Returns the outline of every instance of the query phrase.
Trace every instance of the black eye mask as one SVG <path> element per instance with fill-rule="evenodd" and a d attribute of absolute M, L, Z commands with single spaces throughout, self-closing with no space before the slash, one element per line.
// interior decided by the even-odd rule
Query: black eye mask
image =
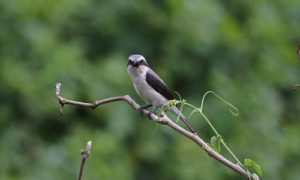
<path fill-rule="evenodd" d="M 135 63 L 133 62 L 135 61 L 129 60 L 127 66 L 130 65 L 134 66 L 132 67 L 137 67 L 141 65 L 149 66 L 146 61 L 143 60 Z"/>

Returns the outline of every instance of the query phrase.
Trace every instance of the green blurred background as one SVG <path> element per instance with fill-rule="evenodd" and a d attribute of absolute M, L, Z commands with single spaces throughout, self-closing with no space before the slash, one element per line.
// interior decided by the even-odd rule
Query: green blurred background
<path fill-rule="evenodd" d="M 300 65 L 297 59 L 296 50 L 299 38 L 300 20 L 300 0 L 242 0 L 238 1 L 230 0 L 113 0 L 109 1 L 89 0 L 0 0 L 0 180 L 18 179 L 31 180 L 76 179 L 80 161 L 80 150 L 85 147 L 87 140 L 93 140 L 92 153 L 86 164 L 83 179 L 119 179 L 126 180 L 137 179 L 148 180 L 157 179 L 194 180 L 242 179 L 242 177 L 210 157 L 194 143 L 166 126 L 160 125 L 155 129 L 155 123 L 140 115 L 124 102 L 119 102 L 105 105 L 95 110 L 79 107 L 65 106 L 63 117 L 58 117 L 59 105 L 54 95 L 56 82 L 62 82 L 62 95 L 66 98 L 88 102 L 114 96 L 129 94 L 140 104 L 145 104 L 136 94 L 126 70 L 128 56 L 135 53 L 143 54 L 152 68 L 162 77 L 172 90 L 176 90 L 189 102 L 199 107 L 203 93 L 209 90 L 215 91 L 240 109 L 240 116 L 234 117 L 229 113 L 227 107 L 211 96 L 205 101 L 205 112 L 231 148 L 240 159 L 249 158 L 260 164 L 263 171 L 262 179 L 300 179 L 300 123 L 300 90 L 293 92 L 292 87 L 299 82 Z M 213 134 L 209 127 L 197 114 L 190 119 L 192 125 L 208 143 Z M 222 154 L 232 160 L 230 156 L 223 150 Z M 184 111 L 187 116 L 191 109 L 185 108 Z"/>

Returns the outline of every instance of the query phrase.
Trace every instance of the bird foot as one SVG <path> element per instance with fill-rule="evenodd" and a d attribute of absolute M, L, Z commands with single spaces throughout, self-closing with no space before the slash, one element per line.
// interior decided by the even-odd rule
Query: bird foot
<path fill-rule="evenodd" d="M 139 112 L 141 112 L 146 109 L 147 111 L 148 108 L 152 106 L 153 105 L 148 105 L 144 106 L 140 106 L 138 109 Z"/>
<path fill-rule="evenodd" d="M 142 113 L 142 112 L 145 108 L 142 106 L 141 105 L 138 109 L 138 111 Z"/>

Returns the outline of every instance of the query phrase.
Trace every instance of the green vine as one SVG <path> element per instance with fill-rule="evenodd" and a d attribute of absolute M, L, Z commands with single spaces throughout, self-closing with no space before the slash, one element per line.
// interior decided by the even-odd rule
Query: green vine
<path fill-rule="evenodd" d="M 239 112 L 238 108 L 237 108 L 227 101 L 221 97 L 213 91 L 207 91 L 202 98 L 201 104 L 200 108 L 198 108 L 189 103 L 184 99 L 183 100 L 179 94 L 180 93 L 174 92 L 178 95 L 179 99 L 180 100 L 171 100 L 166 103 L 161 109 L 160 107 L 160 113 L 165 110 L 169 110 L 172 106 L 180 104 L 179 110 L 182 112 L 184 106 L 186 105 L 194 110 L 189 114 L 189 120 L 193 115 L 195 113 L 201 114 L 199 115 L 204 118 L 204 119 L 212 130 L 214 132 L 215 136 L 211 137 L 211 140 L 210 145 L 216 152 L 220 153 L 221 151 L 221 145 L 225 146 L 224 147 L 241 167 L 248 172 L 249 176 L 250 176 L 255 179 L 253 173 L 250 172 L 249 167 L 254 168 L 257 173 L 261 176 L 262 175 L 262 171 L 259 165 L 252 160 L 250 159 L 245 159 L 243 164 L 241 162 L 232 151 L 225 142 L 221 135 L 218 132 L 211 122 L 204 113 L 203 111 L 204 103 L 205 99 L 208 94 L 212 94 L 229 107 L 229 112 L 234 116 L 238 116 Z M 180 119 L 178 115 L 176 122 Z"/>

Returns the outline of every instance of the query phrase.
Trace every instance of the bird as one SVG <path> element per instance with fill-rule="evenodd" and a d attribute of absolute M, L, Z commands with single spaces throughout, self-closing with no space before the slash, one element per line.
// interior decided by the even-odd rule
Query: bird
<path fill-rule="evenodd" d="M 139 54 L 129 55 L 127 66 L 127 71 L 131 78 L 134 88 L 137 93 L 148 105 L 138 107 L 138 111 L 142 111 L 143 109 L 147 109 L 153 105 L 153 109 L 146 115 L 150 118 L 151 113 L 155 113 L 156 110 L 161 107 L 170 100 L 174 100 L 174 97 L 165 82 L 151 69 L 144 56 Z M 175 115 L 180 117 L 180 118 L 190 130 L 193 133 L 195 133 L 194 129 L 191 126 L 185 117 L 175 105 L 174 105 L 168 109 Z"/>

